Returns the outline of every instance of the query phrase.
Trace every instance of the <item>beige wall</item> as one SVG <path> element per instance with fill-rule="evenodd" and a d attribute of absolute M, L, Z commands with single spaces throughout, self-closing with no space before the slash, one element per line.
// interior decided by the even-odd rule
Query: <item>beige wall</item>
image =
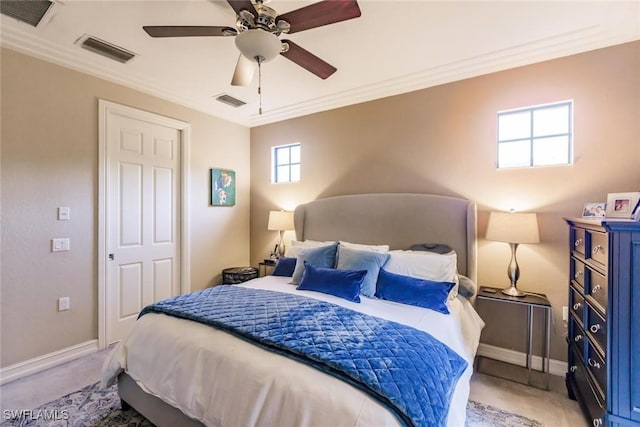
<path fill-rule="evenodd" d="M 555 321 L 552 345 L 552 358 L 566 360 L 563 335 L 567 332 L 561 319 L 561 307 L 567 304 L 568 230 L 561 217 L 579 215 L 585 201 L 606 201 L 607 192 L 640 191 L 640 41 L 497 73 L 251 129 L 251 258 L 253 265 L 267 255 L 276 239 L 276 233 L 266 231 L 268 210 L 281 208 L 290 209 L 297 204 L 318 198 L 343 194 L 375 192 L 407 192 L 432 193 L 469 198 L 477 202 L 479 211 L 479 285 L 507 286 L 506 270 L 509 259 L 509 245 L 483 240 L 489 211 L 514 209 L 538 212 L 542 244 L 522 245 L 518 251 L 521 270 L 520 288 L 547 294 L 552 302 Z M 496 112 L 502 110 L 569 99 L 574 100 L 574 164 L 570 166 L 496 170 Z M 524 313 L 489 303 L 479 303 L 478 310 L 487 322 L 482 342 L 522 351 L 524 347 Z M 302 142 L 302 182 L 294 184 L 270 185 L 270 150 L 273 145 Z"/>
<path fill-rule="evenodd" d="M 1 233 L 1 363 L 3 367 L 97 338 L 97 208 L 98 186 L 98 98 L 104 99 L 191 123 L 191 286 L 195 291 L 220 280 L 220 269 L 249 262 L 249 188 L 250 178 L 249 155 L 249 129 L 97 78 L 3 49 L 1 69 L 2 138 L 1 155 L 2 214 Z M 230 208 L 208 207 L 209 188 L 208 171 L 211 166 L 234 169 L 237 174 L 237 206 Z M 71 252 L 50 253 L 52 237 L 71 237 Z M 70 206 L 71 222 L 56 221 L 57 206 Z M 71 297 L 71 311 L 57 312 L 57 297 Z"/>

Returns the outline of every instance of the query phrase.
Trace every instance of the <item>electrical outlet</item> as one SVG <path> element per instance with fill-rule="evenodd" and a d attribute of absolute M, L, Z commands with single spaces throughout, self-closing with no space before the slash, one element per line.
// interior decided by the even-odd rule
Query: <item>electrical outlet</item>
<path fill-rule="evenodd" d="M 70 308 L 70 298 L 68 297 L 62 297 L 58 299 L 58 311 L 62 311 L 69 310 Z"/>
<path fill-rule="evenodd" d="M 568 322 L 568 314 L 569 316 L 568 306 L 563 306 L 562 309 L 562 320 L 566 322 L 567 320 Z"/>

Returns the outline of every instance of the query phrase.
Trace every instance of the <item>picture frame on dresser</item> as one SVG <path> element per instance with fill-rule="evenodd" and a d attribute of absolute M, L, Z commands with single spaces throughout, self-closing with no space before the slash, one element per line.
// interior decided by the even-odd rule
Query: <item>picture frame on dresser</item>
<path fill-rule="evenodd" d="M 589 202 L 584 205 L 582 216 L 584 218 L 591 218 L 595 219 L 600 218 L 605 218 L 607 203 L 601 202 Z"/>
<path fill-rule="evenodd" d="M 607 199 L 606 218 L 637 219 L 638 208 L 640 200 L 640 192 L 626 192 L 624 193 L 609 193 Z"/>

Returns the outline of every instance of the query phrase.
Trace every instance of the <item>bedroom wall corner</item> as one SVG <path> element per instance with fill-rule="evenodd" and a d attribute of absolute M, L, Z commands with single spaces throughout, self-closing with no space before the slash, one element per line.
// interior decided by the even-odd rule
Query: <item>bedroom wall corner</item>
<path fill-rule="evenodd" d="M 566 361 L 565 326 L 562 321 L 562 306 L 567 305 L 568 282 L 568 229 L 562 217 L 580 215 L 585 202 L 605 201 L 608 192 L 638 191 L 640 187 L 640 144 L 640 41 L 636 41 L 368 102 L 257 127 L 251 129 L 251 199 L 251 261 L 255 264 L 271 250 L 275 236 L 266 230 L 268 210 L 284 205 L 292 206 L 322 197 L 356 193 L 395 192 L 431 193 L 472 199 L 478 204 L 478 285 L 508 286 L 506 271 L 510 257 L 508 245 L 483 239 L 490 210 L 537 211 L 542 244 L 522 245 L 518 252 L 521 273 L 519 288 L 547 294 L 553 307 L 552 359 Z M 496 115 L 501 110 L 553 102 L 574 99 L 574 164 L 565 166 L 496 170 Z M 522 352 L 525 347 L 526 312 L 478 304 L 478 310 L 488 325 L 483 332 L 482 343 Z M 270 150 L 273 145 L 301 142 L 301 183 L 275 185 L 270 183 Z M 500 328 L 506 318 L 509 324 L 508 330 Z M 542 350 L 536 341 L 537 355 Z"/>
<path fill-rule="evenodd" d="M 2 370 L 53 355 L 86 342 L 93 342 L 98 335 L 97 232 L 98 165 L 98 99 L 103 99 L 184 121 L 191 124 L 190 181 L 190 264 L 191 290 L 197 290 L 219 282 L 221 269 L 235 265 L 245 265 L 249 262 L 250 168 L 250 129 L 123 86 L 3 48 L 1 52 L 1 154 L 0 175 L 2 215 L 1 222 L 0 330 L 1 342 L 0 356 Z M 237 179 L 237 201 L 234 207 L 209 207 L 209 169 L 213 167 L 235 170 Z M 52 253 L 50 249 L 52 237 L 70 237 L 72 251 Z M 56 221 L 57 206 L 71 207 L 71 221 Z M 71 310 L 57 312 L 57 297 L 71 297 Z"/>

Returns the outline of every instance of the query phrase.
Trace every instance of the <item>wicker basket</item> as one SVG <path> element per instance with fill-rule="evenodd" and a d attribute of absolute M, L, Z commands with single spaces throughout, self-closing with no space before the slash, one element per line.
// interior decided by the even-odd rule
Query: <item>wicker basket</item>
<path fill-rule="evenodd" d="M 227 268 L 222 270 L 222 284 L 236 284 L 244 282 L 258 277 L 258 269 L 254 267 L 235 267 L 231 268 Z"/>

